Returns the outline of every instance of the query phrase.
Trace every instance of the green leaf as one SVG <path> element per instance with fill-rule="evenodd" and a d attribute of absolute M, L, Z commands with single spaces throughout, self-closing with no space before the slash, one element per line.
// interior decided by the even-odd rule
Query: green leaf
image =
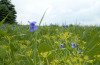
<path fill-rule="evenodd" d="M 17 50 L 11 42 L 10 44 L 10 48 L 13 53 L 13 51 L 16 52 Z"/>
<path fill-rule="evenodd" d="M 30 65 L 34 65 L 32 59 L 29 57 L 27 57 L 28 61 L 29 61 Z"/>
<path fill-rule="evenodd" d="M 34 61 L 34 65 L 36 65 L 36 57 L 37 53 L 36 55 L 37 45 L 37 34 L 39 33 L 36 33 L 35 43 L 35 47 L 33 44 L 34 50 L 34 58 L 33 56 Z"/>
<path fill-rule="evenodd" d="M 28 57 L 26 55 L 18 54 L 18 58 L 15 60 L 20 61 L 22 61 L 18 64 L 21 65 L 23 65 L 24 62 L 24 65 L 30 65 L 30 61 Z"/>
<path fill-rule="evenodd" d="M 96 35 L 95 33 L 92 37 L 87 43 L 88 44 L 84 50 L 84 52 L 85 52 L 92 42 L 96 37 L 98 34 L 100 34 L 100 33 L 96 33 Z"/>
<path fill-rule="evenodd" d="M 97 42 L 88 52 L 87 54 L 94 49 L 99 42 Z"/>
<path fill-rule="evenodd" d="M 0 49 L 0 56 L 1 58 L 5 58 L 6 52 L 6 50 L 2 49 Z"/>
<path fill-rule="evenodd" d="M 49 44 L 43 43 L 41 44 L 40 44 L 38 48 L 38 52 L 40 53 L 43 52 L 41 53 L 45 52 L 48 52 L 48 54 L 50 50 L 51 52 L 52 48 L 48 45 Z M 51 62 L 55 57 L 54 52 L 52 52 L 51 55 L 50 55 L 47 57 L 49 62 Z M 43 59 L 43 57 L 40 58 Z M 36 60 L 39 61 L 39 59 Z M 46 59 L 45 62 L 47 62 Z"/>
<path fill-rule="evenodd" d="M 40 57 L 39 58 L 40 65 L 43 65 Z M 37 52 L 39 56 L 38 49 L 37 51 Z"/>

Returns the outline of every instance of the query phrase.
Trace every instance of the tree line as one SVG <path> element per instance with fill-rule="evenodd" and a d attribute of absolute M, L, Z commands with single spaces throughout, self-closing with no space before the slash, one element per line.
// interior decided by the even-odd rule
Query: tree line
<path fill-rule="evenodd" d="M 15 6 L 11 3 L 11 0 L 0 0 L 0 22 L 2 21 L 10 11 L 13 11 L 7 18 L 5 21 L 4 24 L 17 24 L 17 22 L 16 22 L 16 18 L 17 17 L 16 14 L 17 14 L 17 12 L 16 13 Z M 13 10 L 14 10 L 14 11 Z"/>

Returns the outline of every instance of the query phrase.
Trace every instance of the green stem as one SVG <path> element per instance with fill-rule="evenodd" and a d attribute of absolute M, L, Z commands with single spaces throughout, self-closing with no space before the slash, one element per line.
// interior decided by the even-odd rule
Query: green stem
<path fill-rule="evenodd" d="M 4 65 L 4 57 L 3 59 L 3 65 Z"/>
<path fill-rule="evenodd" d="M 47 64 L 48 65 L 49 65 L 49 62 L 46 56 Z"/>

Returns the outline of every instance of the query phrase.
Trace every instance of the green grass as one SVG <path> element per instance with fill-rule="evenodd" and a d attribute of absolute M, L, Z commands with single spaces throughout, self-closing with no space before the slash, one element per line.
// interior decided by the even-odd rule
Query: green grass
<path fill-rule="evenodd" d="M 92 26 L 84 27 L 86 28 L 85 30 L 83 26 L 75 26 L 77 25 L 69 26 L 68 28 L 61 26 L 56 25 L 48 26 L 40 26 L 41 23 L 46 12 L 46 10 L 41 19 L 38 27 L 39 29 L 35 31 L 31 32 L 29 32 L 29 27 L 28 25 L 24 26 L 27 27 L 24 29 L 22 24 L 21 29 L 19 29 L 19 25 L 16 25 L 16 28 L 13 27 L 13 25 L 5 24 L 3 24 L 4 20 L 8 17 L 6 17 L 0 24 L 1 26 L 4 25 L 5 27 L 5 29 L 2 29 L 4 28 L 0 27 L 0 65 L 51 65 L 76 65 L 99 65 L 100 63 L 99 61 L 100 57 L 100 51 L 99 53 L 100 47 L 100 27 Z M 71 43 L 75 43 L 76 45 L 75 49 L 74 47 L 73 49 Z M 91 63 L 87 62 L 87 61 L 91 60 L 95 60 L 94 59 L 96 60 Z M 63 44 L 63 48 L 59 47 L 60 44 Z M 78 54 L 77 53 L 80 49 L 82 52 Z M 83 57 L 88 56 L 88 59 L 85 58 Z M 98 57 L 93 57 L 96 56 Z M 82 60 L 84 61 L 79 61 Z M 78 37 L 78 41 L 77 39 Z M 3 41 L 4 40 L 6 41 Z M 44 62 L 46 63 L 43 63 Z"/>

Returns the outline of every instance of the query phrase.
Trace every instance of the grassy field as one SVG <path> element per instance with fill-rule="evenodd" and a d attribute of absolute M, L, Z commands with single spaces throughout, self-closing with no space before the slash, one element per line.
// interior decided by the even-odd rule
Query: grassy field
<path fill-rule="evenodd" d="M 3 24 L 4 20 L 3 18 L 3 20 L 0 24 L 1 28 L 0 26 L 0 65 L 100 65 L 100 27 L 92 26 L 87 26 L 71 25 L 63 26 L 53 25 L 49 26 L 45 25 L 46 26 L 40 26 L 40 25 L 42 21 L 43 17 L 42 18 L 38 27 L 39 28 L 35 30 L 30 32 L 31 27 L 31 23 L 30 26 L 16 25 Z M 34 26 L 36 26 L 35 24 Z"/>

